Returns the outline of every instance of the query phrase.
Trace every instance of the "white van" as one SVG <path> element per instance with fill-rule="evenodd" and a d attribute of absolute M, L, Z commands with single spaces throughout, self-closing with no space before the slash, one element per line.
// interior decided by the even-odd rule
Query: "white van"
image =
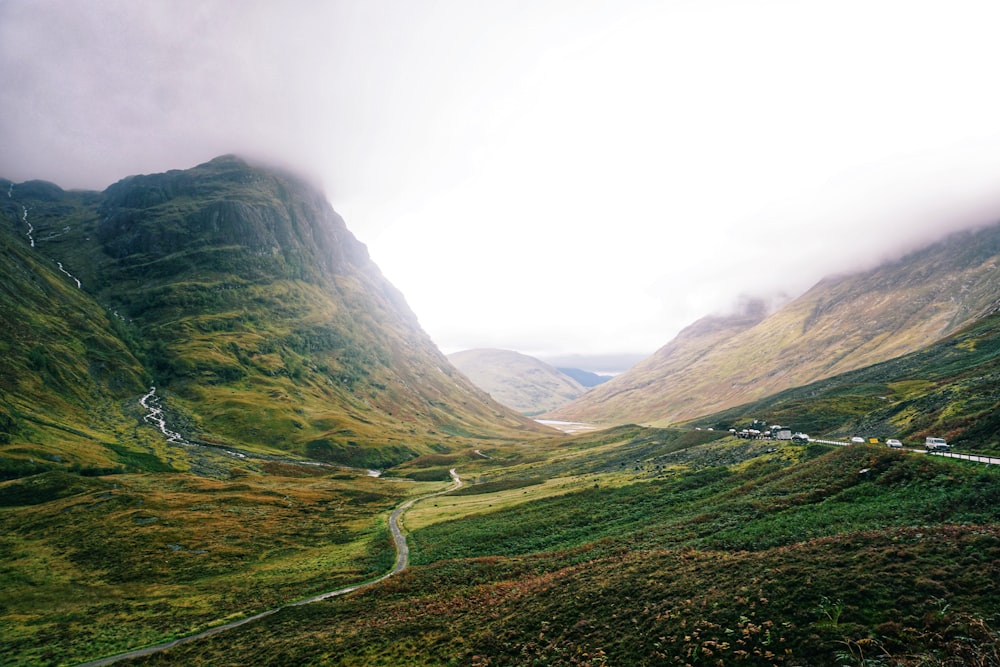
<path fill-rule="evenodd" d="M 950 447 L 944 439 L 935 437 L 927 437 L 925 441 L 925 449 L 928 451 L 939 451 L 948 450 Z"/>

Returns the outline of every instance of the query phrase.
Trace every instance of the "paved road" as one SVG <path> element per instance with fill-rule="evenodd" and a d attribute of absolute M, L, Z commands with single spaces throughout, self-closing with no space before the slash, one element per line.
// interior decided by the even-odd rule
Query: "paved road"
<path fill-rule="evenodd" d="M 324 593 L 250 616 L 245 618 L 167 642 L 83 663 L 78 667 L 94 667 L 112 664 L 121 660 L 149 655 L 214 635 L 255 621 L 271 615 L 285 608 L 304 605 L 331 598 L 374 585 L 406 569 L 409 561 L 409 547 L 400 525 L 401 515 L 417 501 L 443 494 L 461 487 L 463 483 L 454 468 L 449 471 L 454 484 L 448 489 L 409 500 L 397 507 L 390 515 L 389 523 L 397 554 L 396 563 L 391 571 L 374 580 L 356 585 Z"/>
<path fill-rule="evenodd" d="M 988 465 L 1000 465 L 1000 458 L 966 454 L 948 451 L 928 451 L 922 448 L 918 448 L 904 447 L 897 451 L 906 451 L 920 453 L 924 453 L 928 455 L 966 460 L 984 463 Z M 854 443 L 849 442 L 817 439 L 810 438 L 809 442 L 814 442 L 818 443 L 842 446 L 850 446 Z"/>
<path fill-rule="evenodd" d="M 930 455 L 947 457 L 984 463 L 991 465 L 1000 465 L 1000 458 L 966 454 L 954 452 L 926 452 Z"/>

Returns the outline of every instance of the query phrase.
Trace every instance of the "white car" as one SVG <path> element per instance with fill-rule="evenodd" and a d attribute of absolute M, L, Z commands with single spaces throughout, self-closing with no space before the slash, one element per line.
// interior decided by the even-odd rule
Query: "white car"
<path fill-rule="evenodd" d="M 865 442 L 864 438 L 856 436 L 851 438 L 851 440 L 850 440 L 852 444 L 858 444 L 863 443 Z"/>
<path fill-rule="evenodd" d="M 886 445 L 891 448 L 902 448 L 902 444 L 900 440 L 896 439 L 886 439 Z"/>

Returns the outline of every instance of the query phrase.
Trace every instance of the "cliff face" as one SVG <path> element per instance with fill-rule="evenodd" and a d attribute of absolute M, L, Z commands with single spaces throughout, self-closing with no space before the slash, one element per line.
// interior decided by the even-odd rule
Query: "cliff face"
<path fill-rule="evenodd" d="M 316 280 L 318 276 L 349 272 L 370 264 L 366 248 L 357 240 L 319 192 L 302 182 L 278 172 L 252 168 L 237 158 L 227 155 L 190 170 L 127 178 L 105 190 L 98 233 L 106 255 L 117 258 L 152 254 L 161 256 L 190 249 L 193 239 L 208 247 L 239 246 L 249 255 L 272 258 L 276 275 L 293 273 Z"/>

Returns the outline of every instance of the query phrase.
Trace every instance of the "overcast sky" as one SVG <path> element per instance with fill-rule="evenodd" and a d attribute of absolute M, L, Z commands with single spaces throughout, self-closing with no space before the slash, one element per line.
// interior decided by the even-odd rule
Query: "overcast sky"
<path fill-rule="evenodd" d="M 290 167 L 318 183 L 445 353 L 473 347 L 502 347 L 533 355 L 652 353 L 694 319 L 731 307 L 741 295 L 799 294 L 826 274 L 871 266 L 954 229 L 1000 220 L 1000 88 L 997 84 L 999 5 L 994 1 L 838 0 L 829 2 L 745 0 L 519 0 L 192 1 L 0 0 L 0 176 L 19 181 L 41 177 L 67 188 L 101 189 L 126 175 L 191 167 L 223 153 L 236 153 Z"/>

